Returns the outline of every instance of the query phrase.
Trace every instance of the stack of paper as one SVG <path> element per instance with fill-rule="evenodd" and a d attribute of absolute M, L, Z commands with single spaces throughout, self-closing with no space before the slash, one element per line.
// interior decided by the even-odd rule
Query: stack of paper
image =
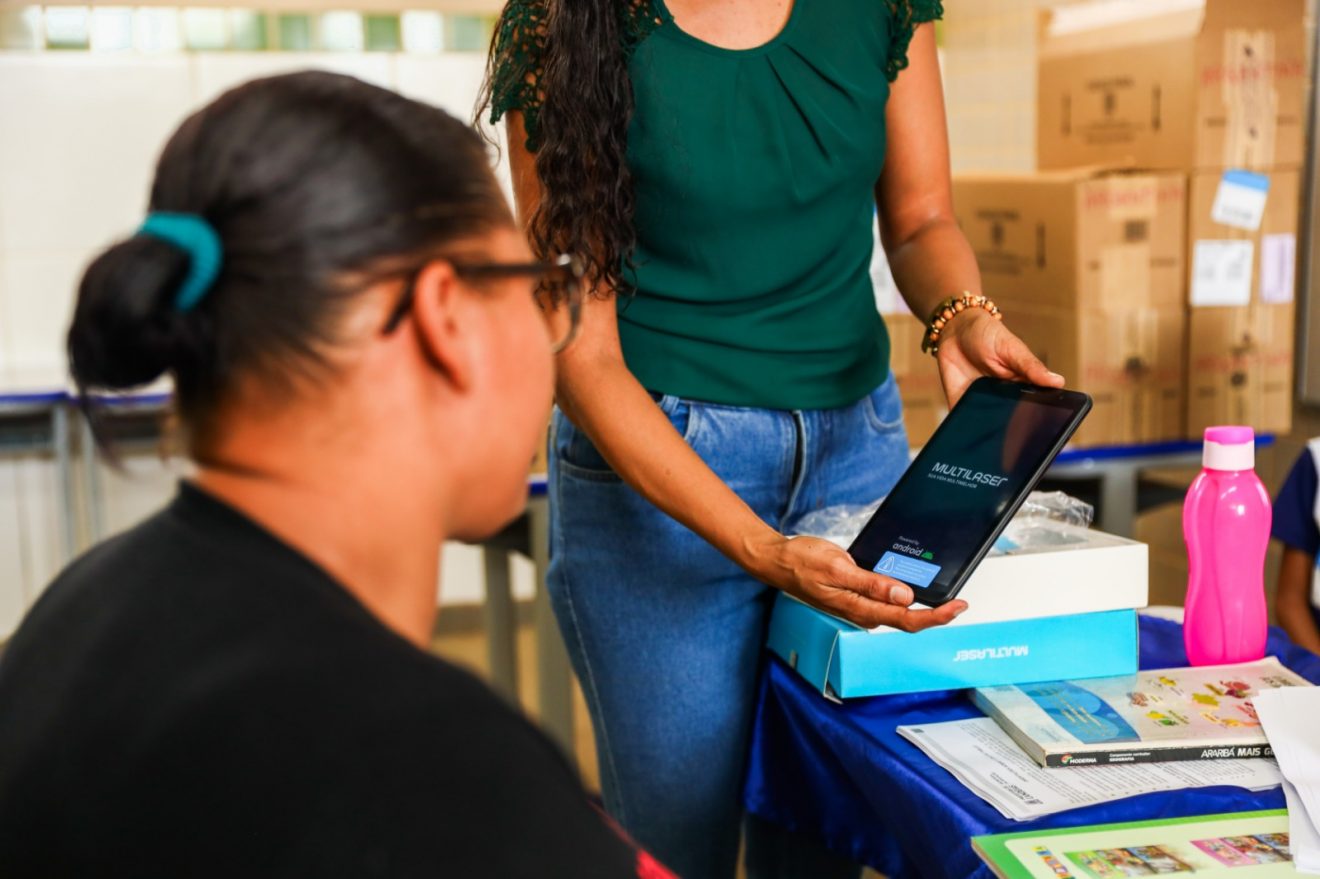
<path fill-rule="evenodd" d="M 1258 694 L 1253 703 L 1284 777 L 1283 786 L 1288 808 L 1292 852 L 1297 870 L 1320 875 L 1320 805 L 1320 710 L 1320 688 L 1279 688 Z"/>
<path fill-rule="evenodd" d="M 1260 791 L 1279 785 L 1282 779 L 1275 761 L 1264 759 L 1232 759 L 1216 761 L 1096 765 L 1071 768 L 1041 768 L 990 717 L 898 728 L 898 732 L 1007 818 L 1022 821 L 1079 807 L 1159 791 L 1225 785 Z"/>

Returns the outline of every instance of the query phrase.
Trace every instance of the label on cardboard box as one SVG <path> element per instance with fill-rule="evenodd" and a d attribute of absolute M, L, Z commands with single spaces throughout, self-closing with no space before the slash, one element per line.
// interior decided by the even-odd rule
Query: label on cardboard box
<path fill-rule="evenodd" d="M 1294 301 L 1296 250 L 1296 235 L 1289 233 L 1262 236 L 1261 251 L 1260 283 L 1262 301 L 1269 303 L 1288 303 Z"/>
<path fill-rule="evenodd" d="M 1269 179 L 1267 175 L 1240 170 L 1227 170 L 1222 175 L 1211 211 L 1211 217 L 1215 222 L 1253 232 L 1259 230 L 1264 214 L 1269 188 Z"/>
<path fill-rule="evenodd" d="M 1194 247 L 1190 300 L 1193 306 L 1222 306 L 1245 305 L 1250 303 L 1253 277 L 1254 243 L 1248 240 L 1197 240 Z"/>
<path fill-rule="evenodd" d="M 1226 165 L 1246 165 L 1252 167 L 1267 167 L 1276 163 L 1279 116 L 1279 77 L 1294 68 L 1276 58 L 1275 45 L 1278 37 L 1267 29 L 1253 27 L 1226 28 L 1222 35 L 1220 54 L 1223 106 L 1229 110 L 1224 115 L 1222 156 Z"/>

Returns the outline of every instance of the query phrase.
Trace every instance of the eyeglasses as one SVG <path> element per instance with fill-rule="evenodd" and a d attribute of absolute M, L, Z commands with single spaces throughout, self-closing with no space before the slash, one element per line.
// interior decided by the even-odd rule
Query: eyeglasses
<path fill-rule="evenodd" d="M 583 288 L 584 265 L 577 256 L 562 255 L 548 262 L 507 263 L 450 263 L 458 276 L 471 279 L 486 278 L 531 277 L 537 279 L 533 295 L 547 326 L 553 353 L 559 353 L 569 346 L 576 336 L 580 325 Z M 414 301 L 419 270 L 409 277 L 403 294 L 384 325 L 382 332 L 387 335 L 393 332 L 408 314 Z"/>

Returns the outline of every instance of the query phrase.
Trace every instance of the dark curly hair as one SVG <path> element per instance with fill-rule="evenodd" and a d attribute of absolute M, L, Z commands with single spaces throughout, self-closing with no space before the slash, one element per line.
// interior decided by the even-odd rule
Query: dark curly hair
<path fill-rule="evenodd" d="M 635 104 L 628 68 L 630 49 L 639 37 L 632 19 L 640 12 L 645 17 L 645 0 L 537 0 L 507 4 L 497 25 L 477 110 L 477 120 L 512 109 L 523 110 L 543 196 L 526 225 L 531 248 L 543 259 L 565 252 L 579 253 L 594 287 L 626 293 L 631 287 L 625 275 L 636 246 L 633 181 L 626 161 L 627 135 Z"/>
<path fill-rule="evenodd" d="M 540 203 L 526 223 L 531 248 L 543 259 L 565 252 L 582 256 L 591 282 L 606 291 L 629 292 L 637 236 L 634 224 L 635 199 L 632 176 L 626 160 L 627 137 L 635 102 L 627 64 L 638 44 L 670 18 L 666 8 L 653 0 L 507 0 L 492 38 L 485 79 L 477 103 L 476 122 L 495 121 L 510 109 L 524 112 L 528 149 L 535 153 L 535 167 L 542 190 Z M 884 73 L 891 83 L 907 65 L 907 48 L 919 23 L 943 16 L 942 0 L 877 0 L 890 15 L 889 50 Z"/>

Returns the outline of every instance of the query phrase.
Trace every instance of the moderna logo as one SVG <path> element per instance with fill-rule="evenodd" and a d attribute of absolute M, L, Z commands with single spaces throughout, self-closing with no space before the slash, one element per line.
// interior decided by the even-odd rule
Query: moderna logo
<path fill-rule="evenodd" d="M 972 649 L 964 649 L 957 651 L 954 657 L 954 662 L 978 661 L 996 659 L 1017 658 L 1029 656 L 1029 645 L 1012 645 L 1007 646 Z"/>

